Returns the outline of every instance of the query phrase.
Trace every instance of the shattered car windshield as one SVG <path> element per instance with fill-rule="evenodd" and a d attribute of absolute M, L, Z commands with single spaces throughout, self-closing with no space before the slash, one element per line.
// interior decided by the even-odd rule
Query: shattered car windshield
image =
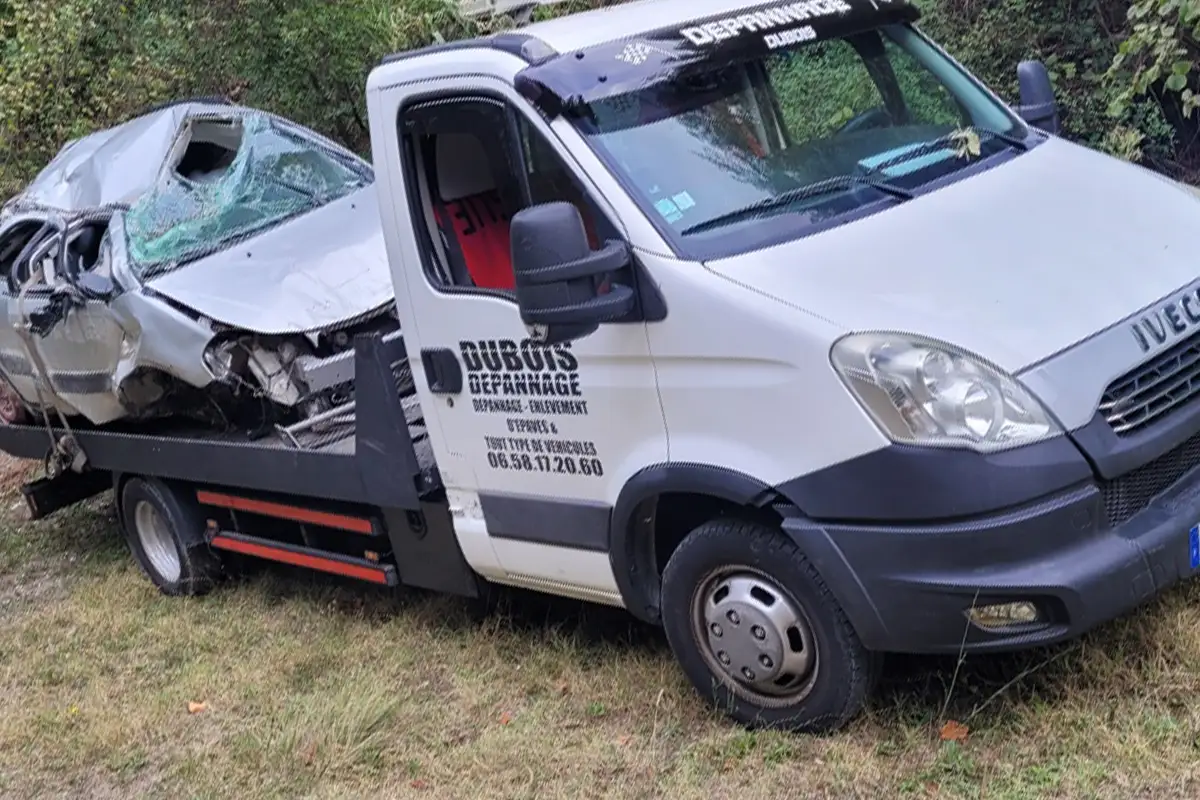
<path fill-rule="evenodd" d="M 1025 150 L 1026 127 L 908 24 L 890 24 L 818 40 L 796 35 L 791 44 L 746 58 L 703 61 L 670 78 L 590 101 L 570 113 L 575 125 L 680 250 L 712 257 L 750 249 L 802 234 L 803 230 L 873 204 L 903 202 L 914 190 L 998 152 Z"/>
<path fill-rule="evenodd" d="M 370 182 L 369 176 L 352 162 L 296 134 L 262 113 L 231 118 L 194 119 L 180 145 L 181 150 L 155 188 L 140 197 L 125 216 L 131 267 L 144 279 L 221 249 L 257 232 L 344 196 Z"/>

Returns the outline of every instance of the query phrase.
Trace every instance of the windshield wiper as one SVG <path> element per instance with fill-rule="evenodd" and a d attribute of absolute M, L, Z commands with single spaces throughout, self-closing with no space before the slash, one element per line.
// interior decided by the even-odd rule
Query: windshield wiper
<path fill-rule="evenodd" d="M 904 188 L 873 177 L 860 175 L 840 175 L 796 188 L 743 207 L 726 212 L 683 229 L 679 234 L 683 236 L 707 230 L 757 213 L 782 207 L 797 201 L 857 186 L 867 186 L 900 200 L 909 200 L 914 196 L 912 192 Z"/>
<path fill-rule="evenodd" d="M 955 148 L 963 146 L 964 136 L 962 132 L 955 132 L 929 141 L 891 158 L 866 170 L 865 175 L 874 176 L 892 167 L 950 148 Z M 979 138 L 981 142 L 987 139 L 998 139 L 1021 151 L 1027 151 L 1029 146 L 1025 141 L 1016 136 L 987 129 L 970 128 Z"/>
<path fill-rule="evenodd" d="M 996 138 L 1017 149 L 1023 152 L 1028 150 L 1030 146 L 1025 139 L 1008 133 L 1004 133 L 984 128 L 981 132 L 992 138 Z"/>

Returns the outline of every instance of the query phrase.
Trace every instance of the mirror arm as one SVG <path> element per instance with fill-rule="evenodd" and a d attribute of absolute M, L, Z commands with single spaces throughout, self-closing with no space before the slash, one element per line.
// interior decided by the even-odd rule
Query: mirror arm
<path fill-rule="evenodd" d="M 1017 111 L 1021 115 L 1023 119 L 1040 119 L 1052 117 L 1057 111 L 1057 104 L 1051 101 L 1029 105 L 1021 105 L 1017 107 Z"/>
<path fill-rule="evenodd" d="M 580 303 L 536 310 L 530 319 L 522 310 L 523 323 L 530 324 L 554 325 L 563 324 L 578 324 L 580 313 L 587 313 L 590 322 L 601 323 L 619 319 L 629 313 L 634 304 L 635 296 L 632 288 L 621 284 L 613 284 L 608 293 Z"/>
<path fill-rule="evenodd" d="M 620 241 L 609 241 L 600 249 L 573 261 L 537 269 L 521 271 L 517 273 L 517 280 L 519 285 L 545 285 L 594 276 L 622 269 L 629 265 L 629 254 L 626 245 Z"/>

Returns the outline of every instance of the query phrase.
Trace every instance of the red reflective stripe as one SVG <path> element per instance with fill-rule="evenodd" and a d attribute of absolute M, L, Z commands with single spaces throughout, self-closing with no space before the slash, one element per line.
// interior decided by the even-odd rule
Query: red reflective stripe
<path fill-rule="evenodd" d="M 200 490 L 197 494 L 197 501 L 203 505 L 218 507 L 343 530 L 368 535 L 373 534 L 374 530 L 370 520 L 265 501 Z"/>
<path fill-rule="evenodd" d="M 349 564 L 335 560 L 306 554 L 260 544 L 231 539 L 218 534 L 210 542 L 212 547 L 287 564 L 354 578 L 381 585 L 387 585 L 387 575 L 384 570 Z"/>

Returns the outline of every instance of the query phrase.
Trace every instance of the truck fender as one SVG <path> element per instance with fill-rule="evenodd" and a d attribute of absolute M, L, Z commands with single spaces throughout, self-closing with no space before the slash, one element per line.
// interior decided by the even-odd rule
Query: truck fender
<path fill-rule="evenodd" d="M 680 493 L 706 496 L 746 508 L 773 511 L 781 518 L 780 530 L 792 539 L 818 570 L 860 637 L 867 646 L 882 639 L 885 631 L 881 618 L 865 588 L 820 524 L 807 518 L 800 509 L 785 499 L 769 484 L 735 470 L 701 463 L 662 463 L 645 467 L 633 475 L 622 488 L 612 512 L 609 545 L 610 564 L 624 603 L 629 612 L 642 621 L 657 625 L 661 623 L 659 603 L 660 579 L 657 568 L 654 531 L 650 529 L 647 519 L 638 519 L 638 513 L 643 504 L 664 494 Z"/>
<path fill-rule="evenodd" d="M 653 624 L 659 624 L 659 576 L 657 572 L 654 537 L 645 520 L 635 518 L 639 509 L 645 501 L 670 493 L 698 494 L 726 501 L 741 506 L 765 508 L 778 498 L 771 486 L 740 472 L 706 464 L 685 462 L 656 464 L 645 467 L 630 477 L 623 487 L 614 506 L 610 524 L 609 556 L 615 579 L 626 607 L 635 617 Z"/>

